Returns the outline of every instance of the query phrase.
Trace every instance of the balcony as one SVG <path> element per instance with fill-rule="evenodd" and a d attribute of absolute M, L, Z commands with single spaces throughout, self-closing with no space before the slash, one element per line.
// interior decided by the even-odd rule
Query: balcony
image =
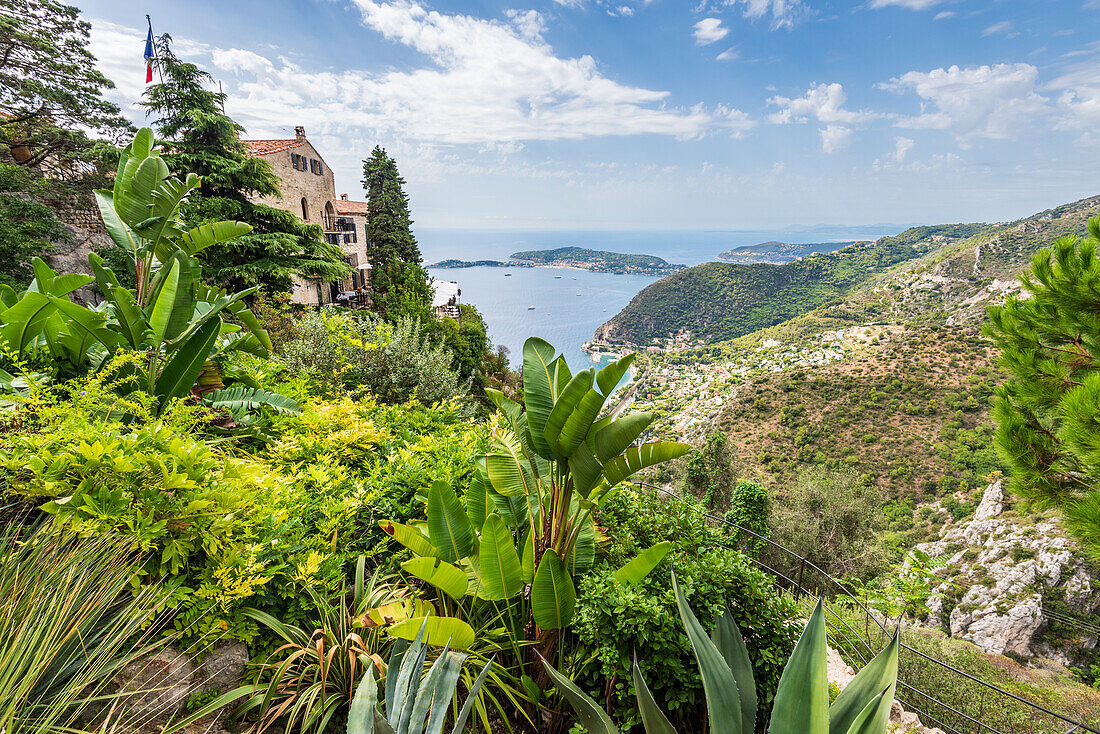
<path fill-rule="evenodd" d="M 324 232 L 333 232 L 340 231 L 338 225 L 338 218 L 326 215 L 322 215 L 322 221 Z"/>

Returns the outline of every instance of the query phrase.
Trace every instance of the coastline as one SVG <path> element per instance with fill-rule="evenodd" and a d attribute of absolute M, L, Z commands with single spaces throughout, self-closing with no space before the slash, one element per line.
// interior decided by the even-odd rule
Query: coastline
<path fill-rule="evenodd" d="M 469 261 L 446 260 L 430 264 L 425 267 L 443 270 L 460 270 L 479 267 L 499 268 L 503 269 L 512 268 L 546 268 L 590 272 L 615 275 L 638 275 L 654 277 L 664 277 L 686 269 L 682 266 L 635 270 L 620 268 L 607 268 L 594 263 L 588 264 L 574 262 L 550 263 L 539 263 L 528 261 Z"/>

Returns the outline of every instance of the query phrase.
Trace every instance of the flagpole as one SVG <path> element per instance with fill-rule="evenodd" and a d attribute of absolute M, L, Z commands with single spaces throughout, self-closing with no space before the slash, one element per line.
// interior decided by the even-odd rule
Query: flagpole
<path fill-rule="evenodd" d="M 161 84 L 164 84 L 164 73 L 161 69 L 161 49 L 156 47 L 156 37 L 153 33 L 153 21 L 149 18 L 149 13 L 145 13 L 145 22 L 149 24 L 149 33 L 153 40 L 153 51 L 157 53 L 153 60 L 153 65 L 156 66 L 156 75 L 161 78 Z"/>

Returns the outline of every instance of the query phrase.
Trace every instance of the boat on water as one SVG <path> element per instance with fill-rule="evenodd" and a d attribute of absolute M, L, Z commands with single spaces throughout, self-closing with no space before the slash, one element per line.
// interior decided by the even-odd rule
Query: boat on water
<path fill-rule="evenodd" d="M 557 275 L 553 277 L 556 279 L 560 279 L 564 276 Z"/>
<path fill-rule="evenodd" d="M 529 306 L 527 310 L 535 310 L 535 306 Z"/>
<path fill-rule="evenodd" d="M 504 276 L 506 277 L 510 277 L 513 275 L 510 273 L 505 273 Z"/>
<path fill-rule="evenodd" d="M 579 292 L 575 295 L 580 296 L 583 294 L 580 292 Z"/>

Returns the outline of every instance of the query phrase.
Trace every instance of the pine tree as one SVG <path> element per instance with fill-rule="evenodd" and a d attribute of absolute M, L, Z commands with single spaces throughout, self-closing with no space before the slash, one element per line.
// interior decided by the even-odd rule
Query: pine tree
<path fill-rule="evenodd" d="M 279 181 L 265 160 L 251 155 L 239 136 L 245 129 L 222 111 L 226 95 L 208 90 L 212 77 L 195 65 L 181 61 L 172 51 L 170 35 L 159 37 L 157 62 L 165 82 L 148 87 L 143 104 L 149 115 L 156 115 L 154 127 L 168 149 L 163 157 L 173 171 L 194 172 L 203 177 L 199 195 L 191 198 L 184 213 L 189 226 L 211 221 L 234 220 L 246 222 L 254 227 L 252 233 L 201 252 L 205 279 L 234 291 L 260 284 L 266 292 L 290 291 L 293 275 L 330 281 L 344 279 L 350 274 L 339 246 L 325 242 L 320 226 L 304 224 L 295 214 L 248 200 L 251 195 L 279 196 Z"/>
<path fill-rule="evenodd" d="M 1009 296 L 1003 306 L 990 308 L 987 331 L 1001 351 L 1001 362 L 1010 377 L 998 388 L 994 410 L 997 449 L 1008 466 L 1010 487 L 1019 494 L 1034 501 L 1041 507 L 1059 507 L 1071 532 L 1081 540 L 1089 553 L 1100 557 L 1100 263 L 1095 252 L 1100 240 L 1100 217 L 1089 220 L 1089 237 L 1066 236 L 1036 254 L 1020 280 L 1030 297 Z"/>
<path fill-rule="evenodd" d="M 84 157 L 95 144 L 86 134 L 89 129 L 106 138 L 118 140 L 128 135 L 132 128 L 121 115 L 118 106 L 103 97 L 103 92 L 115 85 L 96 68 L 94 56 L 88 51 L 90 24 L 80 18 L 77 8 L 52 0 L 6 0 L 0 15 L 0 86 L 0 145 L 7 147 L 19 165 L 36 166 L 48 160 L 58 169 L 72 156 Z"/>
<path fill-rule="evenodd" d="M 396 163 L 381 147 L 376 146 L 370 158 L 364 161 L 363 186 L 368 195 L 367 236 L 369 241 L 370 275 L 372 301 L 376 310 L 388 319 L 394 319 L 403 314 L 429 318 L 432 298 L 432 288 L 415 238 L 412 234 L 408 198 L 403 189 L 405 181 L 399 174 Z"/>

